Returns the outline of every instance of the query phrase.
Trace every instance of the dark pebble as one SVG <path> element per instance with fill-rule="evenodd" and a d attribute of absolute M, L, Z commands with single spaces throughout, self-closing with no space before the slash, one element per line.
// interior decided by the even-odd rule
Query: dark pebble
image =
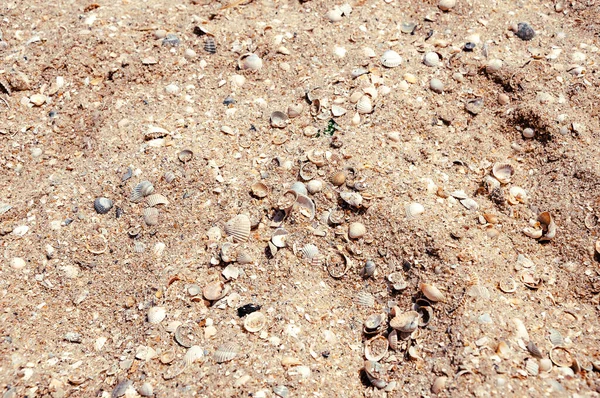
<path fill-rule="evenodd" d="M 527 41 L 532 40 L 535 36 L 535 31 L 529 24 L 522 22 L 518 24 L 518 28 L 516 33 L 516 36 L 525 41 Z"/>
<path fill-rule="evenodd" d="M 242 306 L 237 309 L 238 315 L 240 318 L 260 310 L 262 306 L 255 304 L 247 304 Z"/>
<path fill-rule="evenodd" d="M 469 52 L 473 51 L 473 50 L 476 46 L 476 44 L 471 42 L 467 42 L 464 46 L 464 51 Z"/>
<path fill-rule="evenodd" d="M 232 97 L 229 96 L 225 98 L 223 102 L 224 105 L 228 105 L 233 104 L 236 102 Z"/>

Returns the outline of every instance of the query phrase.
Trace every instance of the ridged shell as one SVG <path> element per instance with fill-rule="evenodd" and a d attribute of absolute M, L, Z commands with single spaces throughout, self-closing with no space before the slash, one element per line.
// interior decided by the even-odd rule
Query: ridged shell
<path fill-rule="evenodd" d="M 312 266 L 320 266 L 323 260 L 323 256 L 319 252 L 318 247 L 312 244 L 308 244 L 299 250 L 301 254 Z"/>
<path fill-rule="evenodd" d="M 286 386 L 282 385 L 278 385 L 278 386 L 273 387 L 273 393 L 282 398 L 287 398 L 289 395 L 289 390 Z"/>
<path fill-rule="evenodd" d="M 251 187 L 252 194 L 258 198 L 263 198 L 267 196 L 269 192 L 268 188 L 264 183 L 260 182 L 255 182 Z"/>
<path fill-rule="evenodd" d="M 204 50 L 211 54 L 215 54 L 217 50 L 216 43 L 216 42 L 214 38 L 210 36 L 209 36 L 205 39 L 204 46 Z"/>
<path fill-rule="evenodd" d="M 158 209 L 150 207 L 151 208 L 145 208 L 143 211 L 143 217 L 146 224 L 150 226 L 154 226 L 158 224 L 159 222 L 159 213 Z"/>
<path fill-rule="evenodd" d="M 298 211 L 304 216 L 308 218 L 309 221 L 314 219 L 316 211 L 316 206 L 312 199 L 307 196 L 298 193 L 296 200 L 296 206 L 298 207 Z"/>
<path fill-rule="evenodd" d="M 415 311 L 411 311 L 396 315 L 390 321 L 390 327 L 404 333 L 411 333 L 418 328 L 419 322 L 419 313 Z"/>
<path fill-rule="evenodd" d="M 263 62 L 261 58 L 257 55 L 253 53 L 246 53 L 241 56 L 238 60 L 238 65 L 240 70 L 244 70 L 255 71 L 262 69 Z"/>
<path fill-rule="evenodd" d="M 363 237 L 366 233 L 366 228 L 364 224 L 358 222 L 354 222 L 350 224 L 349 223 L 348 232 L 348 237 L 351 239 L 359 239 Z"/>
<path fill-rule="evenodd" d="M 195 362 L 203 358 L 204 358 L 204 351 L 200 346 L 196 345 L 190 347 L 184 356 L 183 360 L 187 367 L 191 365 Z"/>
<path fill-rule="evenodd" d="M 387 338 L 381 335 L 379 335 L 365 342 L 365 359 L 372 361 L 379 361 L 388 353 L 389 343 Z"/>
<path fill-rule="evenodd" d="M 498 162 L 500 163 L 495 163 L 492 169 L 492 174 L 500 183 L 505 184 L 509 183 L 514 173 L 514 167 L 508 163 Z"/>
<path fill-rule="evenodd" d="M 251 227 L 251 221 L 247 215 L 241 214 L 228 221 L 224 226 L 225 233 L 233 237 L 234 242 L 238 243 L 247 241 L 250 235 Z"/>
<path fill-rule="evenodd" d="M 168 199 L 164 196 L 160 194 L 151 194 L 153 195 L 149 195 L 146 199 L 146 203 L 151 207 L 154 207 L 160 205 L 168 205 L 169 203 Z"/>
<path fill-rule="evenodd" d="M 222 363 L 230 361 L 236 357 L 239 350 L 237 346 L 233 343 L 226 343 L 218 347 L 214 354 L 214 360 L 218 363 Z"/>
<path fill-rule="evenodd" d="M 279 111 L 276 111 L 272 113 L 270 117 L 270 121 L 271 127 L 278 128 L 285 128 L 289 122 L 289 118 L 287 114 L 283 112 Z"/>
<path fill-rule="evenodd" d="M 565 342 L 563 337 L 561 333 L 557 330 L 553 328 L 549 330 L 549 339 L 553 346 L 564 346 Z"/>
<path fill-rule="evenodd" d="M 147 317 L 148 322 L 153 324 L 157 324 L 161 322 L 165 319 L 166 315 L 166 310 L 164 307 L 156 306 L 152 307 L 148 310 Z"/>
<path fill-rule="evenodd" d="M 360 114 L 368 114 L 373 112 L 373 107 L 370 95 L 363 95 L 358 101 L 356 105 L 357 112 Z"/>
<path fill-rule="evenodd" d="M 438 288 L 433 285 L 425 283 L 421 283 L 420 288 L 422 292 L 426 298 L 433 302 L 438 302 L 442 301 L 443 302 L 445 300 L 445 296 L 443 294 Z"/>
<path fill-rule="evenodd" d="M 373 295 L 367 292 L 361 291 L 356 294 L 355 299 L 356 304 L 360 306 L 368 307 L 372 307 L 375 303 L 375 299 L 374 299 Z"/>
<path fill-rule="evenodd" d="M 341 209 L 334 209 L 329 213 L 327 221 L 333 225 L 337 225 L 343 223 L 345 218 L 345 212 Z"/>
<path fill-rule="evenodd" d="M 146 244 L 142 242 L 138 241 L 134 241 L 133 247 L 135 253 L 143 253 L 146 249 Z"/>
<path fill-rule="evenodd" d="M 101 197 L 94 200 L 94 208 L 98 214 L 104 214 L 108 213 L 113 206 L 113 201 L 109 199 L 104 197 Z"/>
<path fill-rule="evenodd" d="M 244 322 L 244 326 L 245 330 L 251 333 L 255 333 L 263 329 L 267 322 L 266 317 L 263 313 L 257 311 L 250 314 L 245 318 Z"/>
<path fill-rule="evenodd" d="M 386 67 L 391 68 L 397 67 L 398 66 L 402 63 L 402 59 L 400 55 L 396 52 L 392 50 L 388 50 L 386 51 L 385 51 L 381 58 L 381 64 Z"/>
<path fill-rule="evenodd" d="M 169 171 L 164 173 L 164 178 L 167 183 L 171 183 L 175 180 L 177 176 L 173 172 Z"/>
<path fill-rule="evenodd" d="M 533 356 L 536 358 L 540 358 L 540 360 L 543 356 L 543 355 L 539 348 L 533 342 L 533 341 L 529 341 L 527 345 L 527 349 L 531 354 Z"/>
<path fill-rule="evenodd" d="M 425 212 L 424 206 L 420 204 L 415 202 L 409 204 L 405 206 L 405 211 L 407 219 L 411 220 L 416 218 Z"/>
<path fill-rule="evenodd" d="M 130 200 L 135 203 L 139 202 L 145 197 L 153 193 L 154 192 L 154 188 L 151 182 L 147 181 L 142 181 L 134 187 Z"/>

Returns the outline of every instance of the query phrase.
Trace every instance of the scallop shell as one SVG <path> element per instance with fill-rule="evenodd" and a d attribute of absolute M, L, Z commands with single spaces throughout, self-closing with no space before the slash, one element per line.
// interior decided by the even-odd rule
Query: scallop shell
<path fill-rule="evenodd" d="M 286 386 L 282 385 L 278 385 L 274 387 L 273 388 L 273 393 L 278 396 L 282 398 L 287 398 L 289 395 L 289 390 Z"/>
<path fill-rule="evenodd" d="M 414 202 L 405 206 L 405 212 L 408 220 L 411 220 L 416 218 L 425 212 L 424 206 L 418 203 Z"/>
<path fill-rule="evenodd" d="M 241 214 L 236 216 L 230 220 L 224 225 L 224 229 L 226 234 L 232 236 L 236 243 L 246 242 L 250 236 L 251 226 L 251 222 L 248 216 L 244 214 Z"/>
<path fill-rule="evenodd" d="M 267 196 L 269 192 L 268 188 L 264 183 L 260 182 L 255 182 L 251 187 L 252 194 L 258 198 L 263 198 Z"/>
<path fill-rule="evenodd" d="M 298 104 L 293 104 L 289 106 L 287 110 L 287 114 L 289 118 L 294 118 L 299 117 L 302 113 L 304 108 L 302 104 L 300 103 L 296 103 Z"/>
<path fill-rule="evenodd" d="M 266 324 L 266 316 L 262 313 L 257 311 L 250 314 L 245 318 L 244 322 L 244 326 L 245 330 L 251 333 L 255 333 L 263 329 Z"/>
<path fill-rule="evenodd" d="M 426 298 L 433 302 L 438 302 L 442 301 L 443 302 L 445 300 L 445 296 L 443 294 L 438 288 L 433 285 L 425 283 L 421 283 L 420 288 L 422 292 Z"/>
<path fill-rule="evenodd" d="M 144 209 L 142 214 L 145 222 L 147 225 L 152 226 L 158 225 L 159 221 L 159 213 L 158 209 L 150 207 Z"/>
<path fill-rule="evenodd" d="M 411 333 L 418 328 L 419 324 L 419 313 L 415 311 L 411 311 L 399 314 L 390 320 L 390 327 L 404 333 Z"/>
<path fill-rule="evenodd" d="M 160 205 L 168 205 L 169 203 L 168 199 L 164 196 L 160 194 L 151 194 L 153 195 L 149 195 L 146 199 L 146 203 L 151 207 L 154 207 Z"/>
<path fill-rule="evenodd" d="M 350 259 L 343 253 L 337 251 L 330 254 L 326 261 L 327 270 L 330 276 L 337 279 L 343 277 L 347 272 L 351 265 Z"/>
<path fill-rule="evenodd" d="M 573 357 L 569 350 L 563 347 L 555 347 L 550 350 L 550 358 L 553 364 L 559 367 L 571 367 L 574 361 Z"/>
<path fill-rule="evenodd" d="M 139 202 L 145 197 L 153 193 L 154 192 L 154 188 L 151 182 L 147 181 L 142 181 L 134 187 L 130 200 L 135 203 Z"/>
<path fill-rule="evenodd" d="M 257 55 L 253 53 L 246 53 L 241 56 L 238 60 L 238 65 L 240 70 L 257 71 L 262 68 L 263 62 L 261 58 Z"/>
<path fill-rule="evenodd" d="M 94 208 L 98 214 L 104 214 L 108 213 L 113 206 L 113 201 L 109 199 L 104 197 L 101 197 L 94 200 Z"/>
<path fill-rule="evenodd" d="M 154 324 L 158 324 L 163 321 L 166 317 L 166 311 L 165 307 L 164 307 L 157 306 L 149 308 L 147 315 L 147 318 L 148 322 Z"/>
<path fill-rule="evenodd" d="M 299 174 L 301 178 L 305 181 L 307 181 L 311 180 L 317 176 L 317 167 L 314 163 L 310 162 L 305 162 L 307 163 L 303 163 L 300 167 Z"/>
<path fill-rule="evenodd" d="M 498 162 L 500 163 L 495 163 L 492 169 L 492 174 L 500 183 L 505 184 L 509 183 L 514 173 L 514 169 L 512 165 L 508 163 Z"/>
<path fill-rule="evenodd" d="M 165 173 L 163 177 L 167 183 L 172 183 L 176 178 L 177 177 L 176 174 L 170 171 L 165 172 Z"/>
<path fill-rule="evenodd" d="M 271 242 L 278 248 L 283 248 L 287 246 L 286 241 L 288 236 L 288 232 L 283 228 L 277 228 L 273 233 L 272 237 L 271 238 Z"/>
<path fill-rule="evenodd" d="M 270 123 L 272 127 L 277 128 L 284 128 L 287 126 L 289 119 L 288 115 L 283 112 L 279 111 L 276 111 L 271 114 L 270 119 Z"/>
<path fill-rule="evenodd" d="M 237 346 L 233 343 L 226 343 L 218 347 L 214 354 L 214 360 L 218 363 L 222 363 L 230 361 L 236 357 L 239 350 Z"/>
<path fill-rule="evenodd" d="M 228 294 L 229 290 L 229 285 L 225 285 L 222 281 L 214 281 L 209 283 L 204 287 L 202 291 L 204 298 L 210 301 L 217 301 L 224 297 Z"/>
<path fill-rule="evenodd" d="M 565 344 L 564 338 L 558 330 L 552 328 L 552 329 L 549 330 L 549 339 L 553 346 L 564 346 Z"/>
<path fill-rule="evenodd" d="M 389 68 L 393 68 L 399 66 L 402 62 L 402 57 L 396 52 L 392 50 L 389 50 L 385 51 L 381 58 L 381 64 L 386 67 Z"/>
<path fill-rule="evenodd" d="M 375 303 L 375 300 L 373 295 L 367 292 L 363 291 L 356 293 L 355 300 L 355 302 L 360 306 L 368 307 L 372 307 Z"/>
<path fill-rule="evenodd" d="M 184 356 L 183 361 L 187 367 L 188 366 L 189 366 L 201 359 L 204 358 L 204 351 L 200 346 L 196 345 L 194 345 L 189 348 Z"/>
<path fill-rule="evenodd" d="M 388 352 L 389 344 L 388 339 L 381 335 L 379 335 L 365 342 L 365 358 L 370 361 L 378 361 L 382 359 Z"/>
<path fill-rule="evenodd" d="M 315 204 L 313 200 L 307 196 L 298 193 L 295 204 L 299 211 L 303 216 L 307 217 L 309 221 L 314 219 L 316 212 L 316 208 Z"/>
<path fill-rule="evenodd" d="M 373 107 L 370 95 L 363 95 L 358 101 L 356 105 L 357 112 L 360 114 L 368 114 L 373 112 Z"/>
<path fill-rule="evenodd" d="M 306 260 L 308 260 L 311 265 L 317 267 L 321 265 L 323 261 L 323 256 L 319 252 L 318 247 L 312 244 L 308 244 L 299 250 L 301 254 Z"/>

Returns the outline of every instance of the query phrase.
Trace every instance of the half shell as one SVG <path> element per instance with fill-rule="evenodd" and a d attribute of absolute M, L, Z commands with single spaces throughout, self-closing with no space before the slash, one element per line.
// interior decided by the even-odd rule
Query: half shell
<path fill-rule="evenodd" d="M 396 315 L 390 321 L 390 327 L 404 333 L 411 333 L 418 328 L 419 324 L 419 313 L 415 311 L 411 311 Z"/>
<path fill-rule="evenodd" d="M 94 208 L 98 214 L 104 214 L 108 213 L 113 206 L 113 201 L 109 199 L 104 197 L 101 197 L 94 200 Z"/>
<path fill-rule="evenodd" d="M 563 347 L 553 347 L 550 352 L 550 358 L 553 364 L 560 367 L 571 367 L 574 361 L 573 357 L 569 350 Z"/>
<path fill-rule="evenodd" d="M 495 163 L 492 169 L 492 174 L 500 183 L 505 184 L 509 183 L 514 173 L 514 167 L 508 163 L 501 162 Z"/>
<path fill-rule="evenodd" d="M 135 203 L 139 202 L 145 197 L 153 193 L 154 192 L 154 188 L 151 182 L 147 181 L 142 181 L 134 187 L 130 200 Z"/>
<path fill-rule="evenodd" d="M 297 117 L 301 115 L 304 109 L 302 104 L 300 103 L 296 103 L 298 104 L 293 104 L 289 106 L 287 110 L 287 114 L 289 118 L 293 118 Z"/>
<path fill-rule="evenodd" d="M 284 128 L 286 127 L 289 120 L 289 119 L 288 115 L 283 112 L 280 111 L 276 111 L 271 114 L 270 119 L 270 123 L 272 127 L 277 128 Z"/>
<path fill-rule="evenodd" d="M 274 232 L 271 238 L 271 242 L 278 248 L 283 248 L 287 246 L 286 241 L 288 236 L 288 232 L 283 228 L 277 228 Z"/>
<path fill-rule="evenodd" d="M 150 207 L 149 208 L 145 208 L 143 211 L 143 216 L 144 220 L 147 225 L 152 226 L 158 225 L 159 221 L 159 213 L 158 209 Z"/>
<path fill-rule="evenodd" d="M 385 51 L 381 58 L 381 64 L 386 67 L 391 68 L 397 67 L 398 66 L 402 63 L 402 59 L 400 55 L 396 52 L 392 50 L 388 50 L 386 51 Z"/>
<path fill-rule="evenodd" d="M 248 332 L 255 333 L 263 329 L 266 324 L 266 318 L 264 314 L 260 312 L 253 312 L 246 317 L 244 321 L 244 327 Z"/>
<path fill-rule="evenodd" d="M 186 163 L 190 161 L 193 157 L 193 155 L 194 155 L 192 151 L 188 149 L 184 149 L 178 153 L 178 158 L 182 163 Z"/>
<path fill-rule="evenodd" d="M 402 273 L 398 272 L 393 272 L 388 275 L 387 278 L 391 285 L 394 290 L 399 291 L 405 290 L 408 286 L 408 284 L 404 277 Z"/>
<path fill-rule="evenodd" d="M 238 65 L 240 70 L 256 71 L 262 69 L 263 62 L 261 58 L 257 55 L 253 53 L 246 53 L 241 56 L 238 60 Z"/>
<path fill-rule="evenodd" d="M 299 250 L 301 254 L 312 266 L 317 266 L 317 267 L 321 265 L 323 261 L 323 256 L 319 252 L 318 247 L 312 244 L 308 244 Z"/>
<path fill-rule="evenodd" d="M 184 356 L 183 361 L 187 367 L 188 366 L 189 366 L 195 362 L 204 358 L 204 350 L 199 346 L 195 345 L 190 347 Z"/>
<path fill-rule="evenodd" d="M 296 205 L 298 208 L 299 212 L 310 220 L 314 219 L 316 211 L 316 207 L 313 200 L 307 196 L 298 193 L 296 200 Z"/>
<path fill-rule="evenodd" d="M 286 212 L 289 213 L 293 207 L 297 199 L 299 194 L 294 190 L 291 189 L 284 192 L 280 197 L 277 202 L 277 208 Z"/>
<path fill-rule="evenodd" d="M 244 214 L 240 214 L 227 222 L 224 226 L 225 233 L 233 237 L 234 242 L 238 243 L 247 241 L 250 235 L 251 227 L 251 222 L 248 216 Z"/>
<path fill-rule="evenodd" d="M 210 283 L 209 283 L 204 287 L 202 291 L 204 298 L 210 301 L 217 301 L 226 296 L 229 292 L 229 285 L 225 285 L 222 281 L 215 281 Z"/>
<path fill-rule="evenodd" d="M 365 358 L 370 361 L 379 361 L 388 353 L 389 343 L 387 338 L 381 335 L 379 335 L 365 342 Z"/>
<path fill-rule="evenodd" d="M 168 205 L 169 203 L 168 199 L 164 196 L 160 194 L 151 194 L 153 195 L 149 195 L 146 199 L 146 203 L 151 207 L 154 207 L 160 205 Z"/>
<path fill-rule="evenodd" d="M 345 191 L 340 193 L 340 198 L 349 205 L 355 207 L 360 207 L 362 203 L 363 199 L 362 195 L 357 192 L 353 192 Z"/>
<path fill-rule="evenodd" d="M 420 288 L 422 292 L 426 298 L 433 302 L 438 302 L 442 301 L 443 302 L 445 300 L 445 296 L 443 294 L 438 288 L 433 285 L 425 283 L 421 283 Z"/>
<path fill-rule="evenodd" d="M 239 350 L 237 346 L 233 343 L 226 343 L 218 347 L 214 354 L 214 360 L 218 363 L 222 363 L 230 361 L 236 357 Z"/>
<path fill-rule="evenodd" d="M 164 307 L 156 306 L 152 307 L 148 310 L 147 317 L 148 322 L 153 324 L 157 324 L 161 322 L 165 319 L 166 315 L 166 310 Z"/>
<path fill-rule="evenodd" d="M 258 198 L 263 198 L 267 196 L 269 192 L 268 188 L 264 183 L 260 182 L 255 182 L 251 187 L 252 194 Z"/>

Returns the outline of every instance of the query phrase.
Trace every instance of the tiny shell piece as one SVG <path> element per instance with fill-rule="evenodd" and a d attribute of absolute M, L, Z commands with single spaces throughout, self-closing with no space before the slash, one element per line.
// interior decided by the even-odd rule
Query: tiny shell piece
<path fill-rule="evenodd" d="M 421 283 L 420 286 L 421 291 L 422 291 L 426 298 L 433 302 L 445 301 L 445 297 L 443 294 L 438 288 L 433 285 L 425 283 Z"/>
<path fill-rule="evenodd" d="M 204 43 L 204 50 L 211 54 L 215 54 L 217 50 L 215 38 L 211 36 L 207 36 Z"/>
<path fill-rule="evenodd" d="M 218 363 L 222 363 L 230 361 L 236 357 L 239 349 L 234 343 L 226 343 L 218 347 L 214 354 L 214 360 Z"/>
<path fill-rule="evenodd" d="M 356 303 L 361 306 L 367 307 L 371 307 L 374 305 L 375 301 L 373 295 L 367 292 L 363 291 L 356 293 L 355 299 Z"/>
<path fill-rule="evenodd" d="M 255 333 L 263 329 L 266 324 L 266 316 L 262 313 L 257 311 L 250 314 L 245 318 L 244 323 L 244 327 L 248 332 Z"/>
<path fill-rule="evenodd" d="M 141 396 L 146 397 L 151 397 L 154 395 L 153 390 L 153 388 L 151 384 L 147 382 L 145 382 L 138 388 L 138 392 Z"/>
<path fill-rule="evenodd" d="M 172 183 L 176 178 L 176 177 L 175 173 L 171 172 L 172 171 L 168 171 L 164 173 L 164 178 L 167 183 Z"/>
<path fill-rule="evenodd" d="M 224 229 L 226 234 L 232 236 L 236 243 L 246 242 L 250 235 L 251 227 L 251 223 L 248 215 L 240 214 L 229 221 L 224 225 Z"/>
<path fill-rule="evenodd" d="M 262 68 L 263 62 L 261 58 L 257 55 L 253 53 L 246 53 L 241 56 L 238 61 L 239 70 L 257 71 Z"/>
<path fill-rule="evenodd" d="M 414 219 L 424 213 L 425 209 L 424 208 L 421 204 L 415 202 L 405 206 L 405 210 L 408 221 Z"/>
<path fill-rule="evenodd" d="M 160 205 L 168 205 L 169 203 L 168 199 L 164 196 L 160 194 L 151 194 L 153 195 L 149 195 L 146 199 L 147 204 L 151 207 L 154 207 Z"/>
<path fill-rule="evenodd" d="M 155 307 L 151 307 L 148 311 L 147 316 L 148 323 L 149 322 L 153 324 L 157 324 L 161 322 L 165 319 L 166 315 L 166 310 L 164 307 L 156 306 Z"/>
<path fill-rule="evenodd" d="M 402 63 L 402 59 L 400 55 L 396 52 L 392 50 L 386 50 L 381 58 L 381 64 L 386 67 L 391 68 L 397 67 L 398 66 Z"/>
<path fill-rule="evenodd" d="M 553 328 L 549 330 L 549 339 L 553 346 L 564 346 L 565 344 L 564 338 L 562 337 L 561 333 L 557 330 Z"/>
<path fill-rule="evenodd" d="M 282 398 L 287 398 L 289 395 L 289 390 L 286 386 L 282 385 L 278 385 L 274 387 L 273 388 L 273 393 Z"/>
<path fill-rule="evenodd" d="M 158 224 L 159 222 L 159 213 L 158 209 L 151 207 L 150 207 L 143 210 L 143 217 L 146 224 L 150 226 L 154 226 Z"/>

